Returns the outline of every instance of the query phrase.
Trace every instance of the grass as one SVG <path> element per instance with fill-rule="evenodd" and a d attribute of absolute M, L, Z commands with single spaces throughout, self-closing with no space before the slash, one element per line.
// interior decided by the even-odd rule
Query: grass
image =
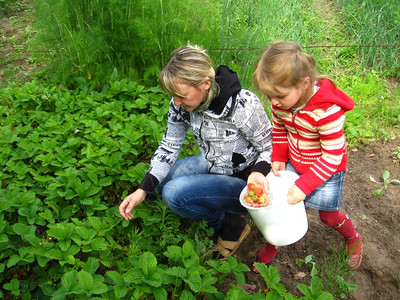
<path fill-rule="evenodd" d="M 312 5 L 310 0 L 300 0 L 290 1 L 291 5 L 279 0 L 263 1 L 256 0 L 246 1 L 218 0 L 214 1 L 190 0 L 168 2 L 163 0 L 157 1 L 143 0 L 137 1 L 113 0 L 113 6 L 103 1 L 61 0 L 56 2 L 48 0 L 37 0 L 35 22 L 38 31 L 42 33 L 39 37 L 38 50 L 47 49 L 56 55 L 47 57 L 50 68 L 49 72 L 58 79 L 68 83 L 72 77 L 77 75 L 97 81 L 102 85 L 108 82 L 112 77 L 127 78 L 155 85 L 157 76 L 173 49 L 191 42 L 207 48 L 215 64 L 226 64 L 237 70 L 245 87 L 250 87 L 255 60 L 267 43 L 277 39 L 296 39 L 303 43 L 316 36 Z"/>
<path fill-rule="evenodd" d="M 399 62 L 400 49 L 399 45 L 400 29 L 400 8 L 396 0 L 367 0 L 362 2 L 353 0 L 336 0 L 341 5 L 343 14 L 347 21 L 345 24 L 347 30 L 355 39 L 356 43 L 360 46 L 359 50 L 362 58 L 361 62 L 363 69 L 370 68 L 381 71 L 387 76 L 393 76 L 399 78 L 400 63 Z"/>
<path fill-rule="evenodd" d="M 346 253 L 343 245 L 338 247 L 333 244 L 332 252 L 328 257 L 325 253 L 323 259 L 320 265 L 320 276 L 326 290 L 329 291 L 337 297 L 340 298 L 345 298 L 348 291 L 357 290 L 357 285 L 347 282 L 352 273 L 351 269 L 347 265 L 349 257 Z"/>
<path fill-rule="evenodd" d="M 400 98 L 399 85 L 396 79 L 388 81 L 385 76 L 388 72 L 373 68 L 360 50 L 359 46 L 363 41 L 369 46 L 372 42 L 366 42 L 375 25 L 369 22 L 363 23 L 366 28 L 357 27 L 367 16 L 365 10 L 351 10 L 350 7 L 357 5 L 358 1 L 349 0 L 347 1 L 336 1 L 336 4 L 326 1 L 322 1 L 324 6 L 319 12 L 322 16 L 320 32 L 330 38 L 321 42 L 322 47 L 313 47 L 316 45 L 305 45 L 305 50 L 316 58 L 320 73 L 329 75 L 333 77 L 338 87 L 352 97 L 356 104 L 355 109 L 346 114 L 345 130 L 349 145 L 354 146 L 360 143 L 366 143 L 374 139 L 389 139 L 393 136 L 399 136 L 400 112 Z M 381 4 L 381 10 L 391 9 L 395 12 L 400 10 L 391 1 Z M 397 49 L 385 48 L 387 51 L 385 55 L 391 56 L 395 55 Z M 391 67 L 399 69 L 400 64 L 396 60 Z M 353 32 L 357 32 L 358 37 L 364 37 L 357 40 Z M 396 27 L 396 20 L 393 20 L 393 24 L 388 26 Z M 385 34 L 395 36 L 395 32 Z M 351 17 L 346 11 L 352 11 Z"/>

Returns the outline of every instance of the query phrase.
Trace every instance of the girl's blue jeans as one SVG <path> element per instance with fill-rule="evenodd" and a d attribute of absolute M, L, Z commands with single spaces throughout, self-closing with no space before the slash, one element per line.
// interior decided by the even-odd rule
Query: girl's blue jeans
<path fill-rule="evenodd" d="M 170 209 L 179 215 L 183 217 L 195 220 L 206 220 L 210 226 L 217 230 L 221 229 L 226 213 L 241 214 L 248 212 L 239 202 L 239 197 L 242 190 L 246 185 L 246 181 L 242 179 L 225 175 L 212 174 L 208 172 L 208 166 L 207 162 L 202 155 L 197 155 L 188 158 L 180 159 L 174 164 L 166 178 L 159 184 L 158 189 L 161 192 L 163 200 Z"/>

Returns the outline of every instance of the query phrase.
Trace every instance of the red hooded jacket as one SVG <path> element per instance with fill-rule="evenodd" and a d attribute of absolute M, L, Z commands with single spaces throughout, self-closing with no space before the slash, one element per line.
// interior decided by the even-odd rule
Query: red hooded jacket
<path fill-rule="evenodd" d="M 317 187 L 322 184 L 327 180 L 335 173 L 346 170 L 347 160 L 346 145 L 346 141 L 343 130 L 343 126 L 345 118 L 345 112 L 354 109 L 354 102 L 350 97 L 340 90 L 336 88 L 329 80 L 323 79 L 316 84 L 319 88 L 317 92 L 310 98 L 305 107 L 299 110 L 295 113 L 290 109 L 281 109 L 272 105 L 273 127 L 273 144 L 272 161 L 288 162 L 289 158 L 297 172 L 301 174 L 300 178 L 295 183 L 307 196 Z"/>

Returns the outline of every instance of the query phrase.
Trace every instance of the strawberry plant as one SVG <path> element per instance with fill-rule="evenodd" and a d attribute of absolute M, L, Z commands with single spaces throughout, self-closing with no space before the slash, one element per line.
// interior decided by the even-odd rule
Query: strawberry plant
<path fill-rule="evenodd" d="M 396 179 L 389 179 L 390 175 L 390 174 L 387 170 L 383 172 L 382 177 L 383 181 L 383 185 L 381 188 L 373 190 L 373 194 L 380 196 L 384 195 L 383 194 L 383 190 L 387 188 L 389 184 L 400 184 L 400 180 Z"/>
<path fill-rule="evenodd" d="M 222 299 L 227 296 L 216 289 L 230 273 L 241 286 L 246 282 L 243 272 L 249 271 L 247 266 L 230 257 L 225 262 L 210 260 L 212 230 L 203 222 L 194 222 L 181 218 L 168 209 L 156 193 L 136 208 L 133 220 L 125 221 L 119 216 L 117 207 L 121 199 L 138 184 L 148 167 L 148 162 L 162 135 L 159 128 L 165 126 L 169 100 L 158 88 L 147 89 L 137 83 L 124 80 L 112 82 L 100 92 L 84 86 L 74 91 L 33 81 L 18 87 L 10 87 L 0 90 L 0 112 L 2 116 L 0 130 L 0 180 L 2 188 L 0 192 L 0 296 L 44 299 L 95 298 L 168 299 L 172 297 L 190 299 L 205 297 L 209 299 Z M 233 297 L 266 297 L 263 293 L 248 293 L 235 286 L 227 293 Z"/>

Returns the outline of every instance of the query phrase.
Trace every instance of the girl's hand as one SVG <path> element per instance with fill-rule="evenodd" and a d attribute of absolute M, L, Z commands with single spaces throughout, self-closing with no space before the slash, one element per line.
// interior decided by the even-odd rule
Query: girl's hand
<path fill-rule="evenodd" d="M 143 202 L 147 195 L 145 191 L 141 189 L 137 189 L 136 191 L 126 197 L 122 202 L 119 207 L 119 212 L 121 215 L 125 220 L 129 220 L 133 218 L 133 216 L 131 212 L 133 208 L 140 204 L 142 202 Z"/>
<path fill-rule="evenodd" d="M 306 197 L 306 195 L 295 185 L 294 185 L 289 189 L 288 194 L 288 203 L 291 204 L 295 204 L 301 201 L 304 201 Z"/>
<path fill-rule="evenodd" d="M 284 162 L 275 161 L 273 162 L 272 163 L 271 170 L 274 174 L 275 176 L 280 177 L 279 171 L 284 171 L 286 168 L 286 163 Z"/>

